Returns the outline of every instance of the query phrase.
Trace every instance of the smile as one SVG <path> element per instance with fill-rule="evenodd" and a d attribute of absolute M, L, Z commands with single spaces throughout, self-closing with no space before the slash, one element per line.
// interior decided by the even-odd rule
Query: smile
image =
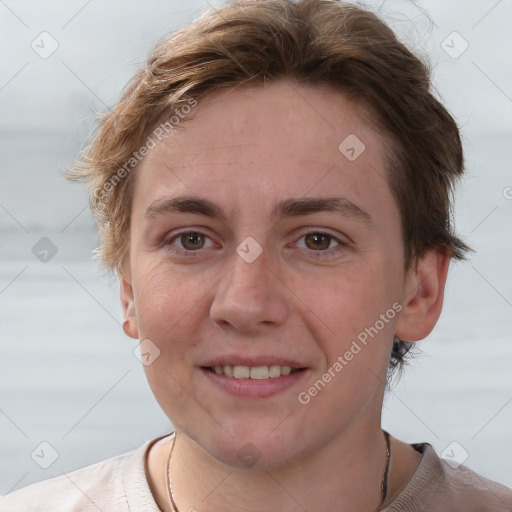
<path fill-rule="evenodd" d="M 311 373 L 310 368 L 304 367 L 274 364 L 265 365 L 258 361 L 257 366 L 235 365 L 227 364 L 200 366 L 201 373 L 214 388 L 233 396 L 251 398 L 266 398 L 280 393 L 295 387 L 304 386 L 303 382 Z"/>
<path fill-rule="evenodd" d="M 282 376 L 286 376 L 290 374 L 302 370 L 299 368 L 293 368 L 289 366 L 272 365 L 254 366 L 230 365 L 218 365 L 207 368 L 212 372 L 218 375 L 239 379 L 243 379 L 262 380 L 272 378 L 277 378 Z"/>

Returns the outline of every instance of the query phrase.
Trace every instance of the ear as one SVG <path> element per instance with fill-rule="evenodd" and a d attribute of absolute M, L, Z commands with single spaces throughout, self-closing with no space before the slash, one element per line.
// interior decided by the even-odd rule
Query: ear
<path fill-rule="evenodd" d="M 438 320 L 442 309 L 444 295 L 444 291 L 451 255 L 443 255 L 438 250 L 430 249 L 418 262 L 416 268 L 409 269 L 406 277 L 403 302 L 403 308 L 397 321 L 395 334 L 403 341 L 417 341 L 425 338 L 431 332 Z"/>
<path fill-rule="evenodd" d="M 120 295 L 123 314 L 123 331 L 132 338 L 137 339 L 139 338 L 137 319 L 134 298 L 133 288 L 131 284 L 124 276 L 120 275 Z"/>

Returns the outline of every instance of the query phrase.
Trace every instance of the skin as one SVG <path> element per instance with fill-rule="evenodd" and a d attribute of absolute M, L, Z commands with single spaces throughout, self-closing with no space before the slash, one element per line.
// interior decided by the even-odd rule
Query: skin
<path fill-rule="evenodd" d="M 386 149 L 384 140 L 364 112 L 340 93 L 326 88 L 282 80 L 263 86 L 245 86 L 207 96 L 173 134 L 151 150 L 136 172 L 131 218 L 129 266 L 120 274 L 125 333 L 134 338 L 151 340 L 160 350 L 160 356 L 144 369 L 156 399 L 177 430 L 172 460 L 173 487 L 181 512 L 193 507 L 202 512 L 223 511 L 377 510 L 381 502 L 380 489 L 386 454 L 380 422 L 386 374 L 394 334 L 405 340 L 416 341 L 428 335 L 440 316 L 449 257 L 429 250 L 415 268 L 405 271 L 399 210 L 386 181 Z M 211 385 L 198 367 L 219 354 L 276 355 L 295 359 L 308 369 L 301 382 L 272 397 L 262 398 L 233 397 Z M 396 302 L 403 307 L 335 377 L 305 406 L 296 397 L 324 374 L 365 328 L 372 326 Z M 326 211 L 276 219 L 270 216 L 275 205 L 283 199 L 345 197 L 370 216 L 371 224 L 355 216 Z M 422 457 L 409 446 L 393 438 L 387 505 L 396 497 L 413 475 Z M 147 209 L 162 200 L 183 195 L 209 199 L 225 211 L 224 220 L 195 213 L 167 211 L 147 216 Z M 169 442 L 159 442 L 149 451 L 147 477 L 160 509 L 169 510 L 165 477 Z M 349 161 L 337 147 L 351 133 L 365 143 L 365 149 L 355 161 Z M 250 264 L 240 257 L 235 248 L 247 237 L 253 237 L 264 251 Z M 250 469 L 244 468 L 236 454 L 248 441 L 256 446 L 262 458 Z M 196 245 L 185 245 L 177 234 L 187 230 L 205 234 Z M 325 246 L 305 235 L 315 233 L 331 235 Z"/>

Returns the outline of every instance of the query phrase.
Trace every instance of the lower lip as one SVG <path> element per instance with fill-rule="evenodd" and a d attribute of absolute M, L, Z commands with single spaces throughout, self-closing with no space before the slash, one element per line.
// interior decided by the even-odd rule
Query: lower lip
<path fill-rule="evenodd" d="M 304 378 L 308 372 L 306 368 L 293 373 L 283 376 L 258 380 L 256 379 L 240 379 L 217 374 L 205 368 L 200 368 L 200 370 L 207 379 L 223 391 L 235 396 L 239 396 L 259 398 L 269 397 L 292 387 Z"/>

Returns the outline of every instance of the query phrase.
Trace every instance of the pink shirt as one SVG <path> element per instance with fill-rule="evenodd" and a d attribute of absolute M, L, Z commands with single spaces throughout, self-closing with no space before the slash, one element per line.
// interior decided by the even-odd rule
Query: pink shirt
<path fill-rule="evenodd" d="M 12 493 L 0 500 L 0 512 L 88 512 L 100 510 L 104 512 L 160 512 L 150 490 L 145 473 L 146 456 L 152 445 L 167 435 L 147 442 L 136 450 L 61 476 L 33 484 Z M 383 512 L 512 512 L 512 489 L 484 478 L 462 465 L 455 469 L 437 455 L 431 445 L 424 443 L 411 445 L 422 454 L 422 459 L 413 477 L 399 496 Z M 174 437 L 170 433 L 169 440 Z"/>

